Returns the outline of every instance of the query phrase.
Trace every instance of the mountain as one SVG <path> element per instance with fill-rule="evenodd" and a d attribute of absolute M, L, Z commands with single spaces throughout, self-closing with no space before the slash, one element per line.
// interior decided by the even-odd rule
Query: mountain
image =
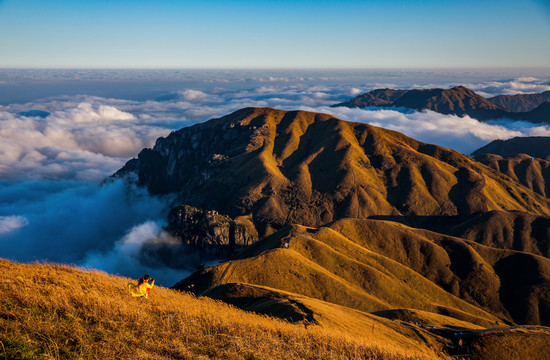
<path fill-rule="evenodd" d="M 550 217 L 540 216 L 522 212 L 512 212 L 493 211 L 485 213 L 478 214 L 464 222 L 445 231 L 445 233 L 494 248 L 519 251 L 550 258 Z"/>
<path fill-rule="evenodd" d="M 512 112 L 527 112 L 532 110 L 539 106 L 546 101 L 550 101 L 550 91 L 546 91 L 541 93 L 524 94 L 510 95 L 502 95 L 493 97 L 486 99 L 488 100 L 496 105 L 508 110 Z"/>
<path fill-rule="evenodd" d="M 502 156 L 509 156 L 519 154 L 527 154 L 532 156 L 530 157 L 541 158 L 545 158 L 550 156 L 550 137 L 516 137 L 508 140 L 495 140 L 472 153 L 473 156 L 478 157 L 485 154 L 494 154 Z"/>
<path fill-rule="evenodd" d="M 509 176 L 513 179 L 533 190 L 533 191 L 546 197 L 550 197 L 550 158 L 548 157 L 545 159 L 535 158 L 529 155 L 523 154 L 512 155 L 503 157 L 498 155 L 490 154 L 487 154 L 476 157 L 477 160 Z"/>
<path fill-rule="evenodd" d="M 524 113 L 519 113 L 514 117 L 521 120 L 522 118 L 521 114 L 525 114 L 525 119 L 532 122 L 541 123 L 543 122 L 550 123 L 550 101 L 546 101 L 534 109 L 528 112 Z"/>
<path fill-rule="evenodd" d="M 400 107 L 418 110 L 430 110 L 445 114 L 468 115 L 477 119 L 482 120 L 495 119 L 505 117 L 510 113 L 505 109 L 487 100 L 473 91 L 462 86 L 458 86 L 450 89 L 439 89 L 390 90 L 392 89 L 375 90 L 357 97 L 347 102 L 333 105 L 333 107 L 343 106 L 348 107 L 358 107 L 362 108 L 371 106 L 384 107 Z M 383 94 L 389 95 L 383 98 Z"/>
<path fill-rule="evenodd" d="M 467 115 L 481 121 L 504 118 L 538 123 L 545 122 L 550 122 L 550 102 L 542 101 L 527 111 L 512 111 L 504 106 L 500 106 L 498 100 L 492 101 L 477 94 L 473 91 L 462 86 L 458 86 L 450 89 L 416 89 L 408 90 L 378 89 L 358 96 L 346 102 L 332 105 L 334 107 L 364 108 L 369 107 L 388 107 L 413 109 L 418 111 L 429 110 L 444 114 L 452 114 L 460 116 Z M 541 95 L 537 99 L 541 100 L 545 98 L 546 93 L 532 94 L 534 100 L 536 95 Z"/>
<path fill-rule="evenodd" d="M 387 89 L 377 89 L 361 95 L 354 98 L 345 103 L 334 105 L 331 107 L 344 106 L 352 108 L 359 107 L 357 108 L 374 107 L 390 107 L 394 106 L 394 102 L 411 90 L 399 90 L 391 89 L 385 88 Z"/>
<path fill-rule="evenodd" d="M 465 216 L 491 210 L 519 210 L 541 215 L 550 215 L 550 201 L 506 176 L 456 151 L 420 142 L 396 132 L 364 124 L 340 120 L 330 115 L 300 111 L 284 111 L 267 108 L 245 108 L 229 115 L 174 132 L 167 137 L 158 139 L 153 149 L 145 149 L 114 175 L 134 181 L 154 194 L 176 194 L 174 206 L 185 204 L 248 220 L 256 226 L 260 237 L 290 224 L 320 226 L 344 217 L 365 218 L 374 215 L 415 216 Z"/>
<path fill-rule="evenodd" d="M 176 289 L 193 289 L 198 294 L 206 295 L 222 291 L 216 288 L 226 284 L 247 284 L 314 298 L 369 313 L 377 313 L 394 309 L 405 309 L 443 315 L 486 328 L 514 323 L 550 326 L 550 259 L 528 253 L 486 246 L 475 242 L 380 220 L 342 219 L 325 227 L 311 228 L 296 226 L 284 229 L 254 244 L 230 261 L 199 271 L 176 285 Z"/>
<path fill-rule="evenodd" d="M 159 138 L 152 149 L 145 149 L 114 175 L 145 187 L 153 194 L 167 194 L 174 199 L 168 228 L 189 245 L 197 236 L 227 246 L 253 242 L 227 261 L 196 271 L 173 288 L 222 301 L 247 311 L 280 318 L 305 327 L 336 329 L 350 336 L 377 338 L 397 346 L 412 346 L 419 341 L 434 352 L 476 359 L 510 359 L 528 356 L 535 358 L 550 345 L 550 265 L 548 237 L 550 226 L 550 201 L 539 189 L 453 150 L 416 141 L 400 133 L 360 123 L 347 122 L 326 114 L 298 111 L 284 111 L 268 108 L 246 108 L 228 115 L 173 132 L 165 138 Z M 388 101 L 398 94 L 387 90 L 373 95 L 373 101 Z"/>

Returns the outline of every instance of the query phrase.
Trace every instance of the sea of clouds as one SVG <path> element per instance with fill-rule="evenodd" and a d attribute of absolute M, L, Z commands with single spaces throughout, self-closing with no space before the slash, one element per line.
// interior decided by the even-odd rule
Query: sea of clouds
<path fill-rule="evenodd" d="M 474 118 L 394 109 L 364 109 L 334 108 L 329 106 L 376 88 L 425 88 L 464 85 L 484 96 L 550 91 L 550 75 L 506 77 L 499 73 L 490 74 L 466 72 L 371 72 L 275 71 L 269 72 L 193 71 L 110 71 L 0 70 L 0 96 L 20 98 L 25 101 L 0 102 L 0 159 L 0 257 L 22 261 L 43 260 L 74 263 L 137 278 L 146 272 L 154 274 L 167 286 L 187 275 L 196 262 L 189 259 L 189 265 L 172 269 L 143 257 L 142 247 L 147 243 L 172 241 L 162 230 L 168 209 L 166 199 L 160 199 L 134 189 L 132 198 L 122 182 L 99 184 L 144 148 L 153 146 L 156 139 L 180 128 L 218 117 L 247 106 L 267 106 L 285 110 L 299 109 L 329 113 L 341 119 L 366 123 L 399 131 L 419 140 L 452 148 L 467 154 L 495 139 L 505 139 L 517 136 L 550 136 L 550 124 L 533 124 L 519 121 L 479 122 Z M 29 95 L 29 89 L 35 89 L 35 95 Z"/>

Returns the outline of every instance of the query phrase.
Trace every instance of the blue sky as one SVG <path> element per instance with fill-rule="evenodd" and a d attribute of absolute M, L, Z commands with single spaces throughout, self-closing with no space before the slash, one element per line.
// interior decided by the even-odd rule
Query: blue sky
<path fill-rule="evenodd" d="M 61 68 L 85 67 L 90 68 L 441 68 L 474 67 L 550 67 L 550 0 L 453 1 L 350 1 L 241 1 L 103 0 L 86 1 L 38 0 L 0 0 L 0 67 Z"/>

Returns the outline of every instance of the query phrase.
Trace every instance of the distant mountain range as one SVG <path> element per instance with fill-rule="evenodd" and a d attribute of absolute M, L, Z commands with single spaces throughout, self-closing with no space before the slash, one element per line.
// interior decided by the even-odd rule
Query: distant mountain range
<path fill-rule="evenodd" d="M 502 95 L 493 97 L 487 99 L 497 105 L 510 111 L 515 112 L 527 112 L 533 110 L 539 106 L 543 103 L 550 100 L 550 91 L 546 91 L 542 93 L 523 94 L 511 95 Z"/>
<path fill-rule="evenodd" d="M 418 89 L 408 90 L 378 89 L 358 96 L 346 102 L 332 105 L 334 107 L 364 108 L 369 107 L 384 107 L 407 108 L 417 110 L 429 110 L 445 114 L 453 114 L 461 116 L 467 115 L 482 121 L 497 119 L 504 119 L 523 120 L 537 123 L 550 122 L 550 92 L 535 94 L 516 95 L 512 97 L 505 97 L 501 96 L 487 99 L 471 90 L 461 86 L 457 86 L 450 89 Z M 522 111 L 517 109 L 528 109 L 528 111 Z"/>
<path fill-rule="evenodd" d="M 507 156 L 519 154 L 527 154 L 537 158 L 545 158 L 550 156 L 550 137 L 517 137 L 507 140 L 495 140 L 488 144 L 473 152 L 472 155 L 476 157 L 486 154 L 494 154 L 502 156 Z"/>

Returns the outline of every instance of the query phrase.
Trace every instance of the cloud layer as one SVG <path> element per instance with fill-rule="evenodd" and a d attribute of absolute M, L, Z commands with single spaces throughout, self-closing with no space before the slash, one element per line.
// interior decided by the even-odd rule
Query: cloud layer
<path fill-rule="evenodd" d="M 396 130 L 421 140 L 456 149 L 467 154 L 492 140 L 509 138 L 515 136 L 548 135 L 548 126 L 535 126 L 522 122 L 482 123 L 467 117 L 449 116 L 427 112 L 403 113 L 391 110 L 358 110 L 332 109 L 327 106 L 350 98 L 371 89 L 392 84 L 376 84 L 360 87 L 345 84 L 309 85 L 297 81 L 293 82 L 277 78 L 277 82 L 284 81 L 283 85 L 265 85 L 262 78 L 258 86 L 250 89 L 218 87 L 209 90 L 201 89 L 186 89 L 158 94 L 152 99 L 140 101 L 77 95 L 41 99 L 29 103 L 0 106 L 0 179 L 71 179 L 87 181 L 99 181 L 121 167 L 127 159 L 136 156 L 142 148 L 151 147 L 158 137 L 167 135 L 170 131 L 215 117 L 221 116 L 247 106 L 269 106 L 287 110 L 300 109 L 327 112 L 346 120 L 361 121 Z M 550 89 L 548 81 L 530 77 L 525 77 L 504 81 L 479 82 L 468 86 L 488 95 L 541 91 Z M 437 85 L 425 84 L 417 87 L 431 87 Z"/>
<path fill-rule="evenodd" d="M 167 240 L 161 229 L 165 221 L 167 200 L 151 196 L 135 188 L 130 192 L 126 185 L 119 181 L 101 186 L 72 182 L 42 182 L 0 183 L 0 196 L 3 200 L 0 206 L 0 237 L 1 257 L 22 261 L 46 260 L 92 267 L 127 276 L 136 276 L 141 273 L 149 272 L 157 275 L 162 284 L 170 286 L 196 266 L 196 262 L 183 263 L 177 270 L 169 269 L 161 262 L 150 262 L 140 254 L 143 245 Z"/>
<path fill-rule="evenodd" d="M 461 117 L 454 115 L 445 115 L 430 111 L 404 113 L 393 110 L 369 110 L 342 108 L 319 107 L 315 108 L 301 107 L 305 110 L 329 113 L 339 118 L 351 121 L 365 123 L 401 132 L 415 139 L 425 142 L 439 145 L 457 150 L 465 154 L 469 154 L 491 141 L 498 139 L 506 139 L 521 136 L 550 136 L 550 124 L 536 124 L 519 121 L 501 121 L 481 122 L 468 116 Z"/>

